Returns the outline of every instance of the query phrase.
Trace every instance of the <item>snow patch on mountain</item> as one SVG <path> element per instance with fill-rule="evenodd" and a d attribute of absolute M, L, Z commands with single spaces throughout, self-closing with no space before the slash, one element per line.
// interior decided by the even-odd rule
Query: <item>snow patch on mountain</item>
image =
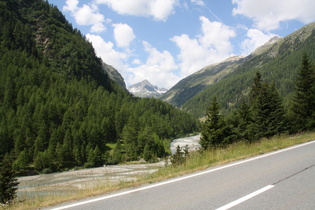
<path fill-rule="evenodd" d="M 156 86 L 151 84 L 148 80 L 145 80 L 143 81 L 130 86 L 127 88 L 129 92 L 138 97 L 154 97 L 156 98 L 167 92 L 167 89 L 163 88 L 160 88 Z"/>

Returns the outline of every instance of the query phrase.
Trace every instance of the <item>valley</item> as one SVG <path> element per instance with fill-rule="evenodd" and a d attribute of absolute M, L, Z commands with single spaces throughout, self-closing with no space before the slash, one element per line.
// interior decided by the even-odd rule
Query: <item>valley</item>
<path fill-rule="evenodd" d="M 82 32 L 67 20 L 63 12 L 81 11 L 77 1 L 72 1 L 73 11 L 66 7 L 61 11 L 54 5 L 42 0 L 25 1 L 11 0 L 0 0 L 0 106 L 0 203 L 4 205 L 29 206 L 37 208 L 75 199 L 98 195 L 128 187 L 144 184 L 148 185 L 220 164 L 241 159 L 309 141 L 314 139 L 315 119 L 315 22 L 306 25 L 285 37 L 274 37 L 251 53 L 240 57 L 230 52 L 231 58 L 206 66 L 211 57 L 210 29 L 204 36 L 196 36 L 192 43 L 188 35 L 168 37 L 167 41 L 179 46 L 179 39 L 188 39 L 182 45 L 189 45 L 198 57 L 188 57 L 193 61 L 203 59 L 202 65 L 198 65 L 199 71 L 193 71 L 194 66 L 182 65 L 184 56 L 179 53 L 176 59 L 168 51 L 164 51 L 137 37 L 123 44 L 118 39 L 121 27 L 130 31 L 132 27 L 107 21 L 107 29 L 113 33 L 115 40 L 104 42 L 100 36 Z M 168 90 L 162 87 L 151 84 L 145 73 L 149 73 L 151 64 L 155 67 L 156 81 L 162 84 L 167 76 L 175 80 L 187 76 Z M 147 62 L 137 58 L 130 44 L 136 38 L 147 57 Z M 119 71 L 103 60 L 111 57 L 114 45 L 122 52 L 116 54 Z M 199 19 L 203 24 L 202 31 L 207 24 L 223 25 L 200 15 Z M 98 37 L 100 47 L 105 49 L 105 56 L 100 56 L 92 42 Z M 127 87 L 122 75 L 126 75 L 126 81 L 138 81 L 137 74 L 143 81 Z M 182 150 L 186 145 L 190 152 L 176 152 L 178 145 Z M 235 36 L 232 28 L 228 27 L 229 39 Z M 207 43 L 210 48 L 205 50 L 197 46 Z M 123 62 L 132 62 L 132 68 Z M 189 69 L 193 74 L 183 74 Z M 86 9 L 92 5 L 82 5 Z"/>
<path fill-rule="evenodd" d="M 49 196 L 67 194 L 72 194 L 77 191 L 97 188 L 97 186 L 112 186 L 117 185 L 120 183 L 134 181 L 142 177 L 157 171 L 160 168 L 164 166 L 164 161 L 150 164 L 141 163 L 121 165 L 105 165 L 101 167 L 95 168 L 75 170 L 49 174 L 42 174 L 31 176 L 18 177 L 18 181 L 20 182 L 17 194 L 19 200 L 28 200 L 38 196 Z"/>

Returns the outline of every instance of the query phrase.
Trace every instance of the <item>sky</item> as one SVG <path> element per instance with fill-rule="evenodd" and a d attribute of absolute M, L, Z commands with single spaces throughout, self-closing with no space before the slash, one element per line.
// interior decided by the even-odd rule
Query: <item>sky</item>
<path fill-rule="evenodd" d="M 103 61 L 117 69 L 123 77 L 127 86 L 140 82 L 146 79 L 154 85 L 169 89 L 182 79 L 196 72 L 207 65 L 220 62 L 232 56 L 246 56 L 273 37 L 278 36 L 283 37 L 299 29 L 309 23 L 315 21 L 315 0 L 181 0 L 47 0 L 52 4 L 57 6 L 74 28 L 79 29 L 92 44 L 98 57 L 102 58 Z"/>

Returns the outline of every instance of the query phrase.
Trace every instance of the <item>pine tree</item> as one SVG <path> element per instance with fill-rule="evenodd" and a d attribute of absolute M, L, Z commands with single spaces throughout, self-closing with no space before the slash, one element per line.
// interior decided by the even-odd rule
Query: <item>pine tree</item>
<path fill-rule="evenodd" d="M 250 102 L 252 105 L 255 104 L 255 99 L 256 101 L 261 91 L 262 87 L 262 82 L 263 84 L 262 77 L 262 76 L 260 72 L 256 72 L 256 74 L 253 80 L 253 84 L 251 88 L 250 95 L 249 93 L 250 101 Z"/>
<path fill-rule="evenodd" d="M 113 164 L 117 164 L 123 161 L 122 152 L 122 147 L 120 141 L 121 140 L 118 140 L 114 149 L 113 152 L 112 156 L 112 160 L 110 161 L 109 162 Z"/>
<path fill-rule="evenodd" d="M 16 193 L 18 186 L 19 183 L 15 177 L 15 173 L 12 168 L 12 162 L 9 157 L 9 155 L 5 155 L 5 156 L 0 166 L 0 203 L 5 204 L 12 202 L 15 197 L 16 197 Z"/>
<path fill-rule="evenodd" d="M 264 137 L 270 137 L 277 134 L 285 131 L 286 129 L 285 111 L 284 110 L 281 99 L 274 85 L 271 86 L 267 83 L 262 81 L 260 73 L 257 73 L 250 93 L 251 100 L 251 107 L 253 123 L 249 128 L 251 137 L 250 141 L 258 139 Z"/>
<path fill-rule="evenodd" d="M 205 122 L 202 129 L 200 143 L 203 149 L 207 149 L 211 147 L 219 147 L 224 146 L 230 143 L 232 139 L 232 132 L 230 128 L 226 123 L 224 118 L 220 113 L 220 108 L 216 97 L 214 97 L 208 109 Z"/>
<path fill-rule="evenodd" d="M 175 167 L 184 163 L 184 162 L 185 161 L 184 154 L 181 150 L 180 146 L 178 145 L 176 148 L 176 152 L 172 155 L 171 160 L 172 166 L 176 166 Z"/>
<path fill-rule="evenodd" d="M 294 132 L 309 130 L 313 129 L 315 124 L 313 115 L 315 111 L 315 100 L 314 102 L 315 96 L 315 76 L 314 69 L 312 66 L 306 53 L 305 53 L 300 67 L 298 73 L 295 83 L 295 87 L 294 96 L 292 102 L 291 111 L 290 116 L 292 124 L 292 128 Z"/>
<path fill-rule="evenodd" d="M 243 100 L 240 106 L 237 111 L 236 117 L 235 117 L 237 121 L 237 132 L 239 136 L 240 139 L 245 139 L 243 140 L 251 141 L 253 138 L 253 134 L 249 131 L 251 130 L 251 126 L 253 126 L 253 123 L 251 110 L 249 105 Z"/>
<path fill-rule="evenodd" d="M 286 115 L 282 100 L 280 96 L 280 95 L 275 87 L 275 85 L 272 85 L 269 89 L 269 94 L 271 95 L 271 99 L 270 101 L 272 109 L 270 116 L 269 126 L 268 127 L 268 131 L 269 135 L 274 135 L 283 133 L 287 131 L 288 129 Z"/>

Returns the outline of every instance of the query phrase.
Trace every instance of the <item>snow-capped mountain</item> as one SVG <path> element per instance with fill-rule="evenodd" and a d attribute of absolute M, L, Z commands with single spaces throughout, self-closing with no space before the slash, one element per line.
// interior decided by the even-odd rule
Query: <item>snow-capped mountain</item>
<path fill-rule="evenodd" d="M 145 80 L 143 81 L 130 86 L 127 88 L 129 92 L 138 97 L 158 97 L 168 91 L 164 88 L 160 88 L 151 84 L 148 80 Z"/>

